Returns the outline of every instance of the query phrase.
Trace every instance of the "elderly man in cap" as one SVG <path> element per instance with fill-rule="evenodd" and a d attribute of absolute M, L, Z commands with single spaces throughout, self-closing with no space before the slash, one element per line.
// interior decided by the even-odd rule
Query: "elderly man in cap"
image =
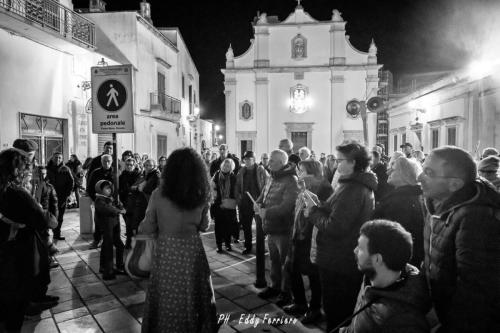
<path fill-rule="evenodd" d="M 245 255 L 250 253 L 252 249 L 252 221 L 254 217 L 253 203 L 246 193 L 247 192 L 255 199 L 257 199 L 265 185 L 268 175 L 263 166 L 255 164 L 255 154 L 251 151 L 246 151 L 243 157 L 244 165 L 240 170 L 237 175 L 236 187 L 235 194 L 239 210 L 239 217 L 240 223 L 243 229 L 245 240 L 245 250 L 241 253 Z"/>
<path fill-rule="evenodd" d="M 210 168 L 210 173 L 211 177 L 219 170 L 222 163 L 226 158 L 229 158 L 233 160 L 235 164 L 235 168 L 234 172 L 237 173 L 239 170 L 240 166 L 240 162 L 238 158 L 233 154 L 229 153 L 228 147 L 227 144 L 222 144 L 219 146 L 219 150 L 220 156 L 211 163 Z"/>

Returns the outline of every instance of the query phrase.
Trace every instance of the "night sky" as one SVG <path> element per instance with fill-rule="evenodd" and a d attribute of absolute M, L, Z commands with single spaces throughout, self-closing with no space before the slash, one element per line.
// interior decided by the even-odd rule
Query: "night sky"
<path fill-rule="evenodd" d="M 499 34 L 499 30 L 491 31 L 491 26 L 498 20 L 499 12 L 494 8 L 500 1 L 488 0 L 369 0 L 363 1 L 349 0 L 302 0 L 302 6 L 316 20 L 330 20 L 332 9 L 337 8 L 347 22 L 346 29 L 353 46 L 365 52 L 368 48 L 372 37 L 378 46 L 378 61 L 396 76 L 405 73 L 427 72 L 456 69 L 466 65 L 476 54 L 480 48 L 476 44 L 489 34 Z M 278 16 L 281 22 L 293 11 L 297 4 L 295 0 L 200 0 L 196 1 L 182 0 L 150 0 L 154 25 L 158 27 L 179 27 L 200 74 L 200 98 L 202 118 L 223 122 L 224 118 L 223 76 L 219 70 L 225 65 L 225 53 L 231 42 L 236 56 L 247 50 L 253 37 L 252 21 L 258 11 Z M 132 10 L 139 10 L 140 0 L 107 0 L 107 11 Z M 88 0 L 74 0 L 74 8 L 88 8 Z"/>

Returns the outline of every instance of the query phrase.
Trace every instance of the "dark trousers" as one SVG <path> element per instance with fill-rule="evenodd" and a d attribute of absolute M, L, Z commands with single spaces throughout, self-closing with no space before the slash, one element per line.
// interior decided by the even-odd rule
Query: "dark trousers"
<path fill-rule="evenodd" d="M 61 228 L 63 221 L 64 216 L 66 208 L 68 196 L 63 198 L 58 198 L 58 216 L 57 221 L 58 219 L 58 224 L 56 228 L 54 229 L 53 230 L 53 234 L 56 236 L 60 236 L 61 232 Z"/>
<path fill-rule="evenodd" d="M 309 283 L 311 291 L 311 299 L 308 307 L 312 310 L 319 310 L 321 307 L 321 284 L 319 274 L 318 267 L 310 262 L 309 256 L 310 248 L 310 243 L 308 242 L 309 246 L 302 248 L 300 242 L 295 242 L 292 250 L 294 253 L 291 264 L 289 268 L 290 281 L 294 303 L 302 305 L 307 305 L 307 303 L 302 275 L 306 275 L 309 279 Z"/>
<path fill-rule="evenodd" d="M 251 250 L 252 248 L 252 224 L 254 216 L 254 212 L 253 207 L 241 206 L 239 208 L 239 217 L 241 226 L 243 230 L 245 241 L 244 245 L 246 249 Z"/>
<path fill-rule="evenodd" d="M 214 227 L 216 242 L 218 248 L 222 247 L 222 243 L 225 243 L 226 246 L 230 246 L 231 242 L 231 236 L 234 235 L 234 226 L 236 222 L 236 210 L 230 209 L 222 209 L 220 208 L 216 210 L 215 217 L 215 225 Z"/>
<path fill-rule="evenodd" d="M 132 214 L 128 215 L 128 214 L 123 216 L 125 221 L 126 229 L 126 234 L 127 240 L 136 234 L 138 229 L 138 225 L 135 224 L 135 220 L 133 215 Z"/>
<path fill-rule="evenodd" d="M 327 330 L 328 332 L 334 328 L 353 313 L 361 283 L 362 276 L 360 272 L 344 273 L 335 272 L 325 268 L 319 267 L 319 271 L 323 300 L 323 309 L 325 313 L 327 322 Z M 349 326 L 348 322 L 343 326 Z"/>
<path fill-rule="evenodd" d="M 116 264 L 117 268 L 123 266 L 123 261 L 124 245 L 120 237 L 121 230 L 120 229 L 120 224 L 113 225 L 110 223 L 104 223 L 100 227 L 101 229 L 103 241 L 100 254 L 100 270 L 102 270 L 104 274 L 113 274 L 113 247 L 115 247 Z"/>

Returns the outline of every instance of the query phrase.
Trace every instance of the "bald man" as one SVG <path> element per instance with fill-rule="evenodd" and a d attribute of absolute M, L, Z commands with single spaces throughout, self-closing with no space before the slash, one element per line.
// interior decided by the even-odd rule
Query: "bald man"
<path fill-rule="evenodd" d="M 254 208 L 256 214 L 259 214 L 263 222 L 263 228 L 264 232 L 267 236 L 271 262 L 271 286 L 260 293 L 259 297 L 267 299 L 278 296 L 277 306 L 283 306 L 291 302 L 290 285 L 285 272 L 284 265 L 288 250 L 290 238 L 293 222 L 295 203 L 299 192 L 298 181 L 296 174 L 296 166 L 292 163 L 288 163 L 288 154 L 284 151 L 279 149 L 273 151 L 270 156 L 269 164 L 271 172 L 271 178 L 267 183 L 259 198 Z"/>

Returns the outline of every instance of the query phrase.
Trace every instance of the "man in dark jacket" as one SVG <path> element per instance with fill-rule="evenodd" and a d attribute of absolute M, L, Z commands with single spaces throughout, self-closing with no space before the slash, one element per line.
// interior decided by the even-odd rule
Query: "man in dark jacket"
<path fill-rule="evenodd" d="M 91 191 L 95 192 L 94 188 L 95 184 L 91 187 L 89 187 L 90 176 L 94 170 L 95 170 L 102 167 L 101 163 L 103 154 L 104 155 L 108 155 L 112 156 L 113 154 L 113 143 L 110 141 L 106 141 L 103 147 L 103 153 L 100 155 L 92 159 L 92 162 L 91 162 L 87 172 L 88 178 L 87 176 L 87 181 L 86 188 L 88 192 L 89 188 Z"/>
<path fill-rule="evenodd" d="M 444 332 L 500 332 L 500 195 L 487 183 L 478 179 L 476 165 L 472 157 L 465 151 L 457 147 L 446 146 L 433 150 L 425 161 L 423 173 L 419 176 L 427 209 L 427 215 L 424 231 L 425 271 L 435 309 Z"/>
<path fill-rule="evenodd" d="M 93 201 L 95 202 L 96 196 L 95 186 L 99 180 L 106 180 L 114 184 L 114 175 L 112 167 L 112 155 L 102 155 L 101 159 L 101 163 L 102 167 L 94 170 L 90 176 L 88 183 L 87 192 Z M 96 225 L 94 219 L 94 240 L 90 247 L 92 249 L 97 248 L 102 237 L 100 230 Z"/>
<path fill-rule="evenodd" d="M 47 177 L 49 181 L 54 187 L 56 191 L 58 202 L 58 226 L 53 231 L 53 238 L 57 240 L 63 240 L 66 238 L 61 235 L 61 228 L 68 198 L 73 190 L 74 185 L 74 181 L 71 170 L 63 164 L 63 157 L 61 152 L 55 152 L 52 157 L 47 166 Z"/>
<path fill-rule="evenodd" d="M 366 333 L 381 332 L 404 333 L 424 333 L 429 332 L 429 326 L 426 319 L 426 314 L 430 308 L 430 299 L 425 279 L 418 269 L 408 263 L 412 254 L 412 236 L 399 223 L 386 220 L 374 220 L 364 224 L 361 228 L 357 246 L 354 251 L 359 269 L 365 275 L 353 313 L 359 313 L 353 317 L 350 326 L 340 329 L 340 333 Z"/>
<path fill-rule="evenodd" d="M 281 139 L 279 143 L 279 149 L 282 150 L 286 152 L 288 156 L 288 161 L 295 164 L 297 166 L 299 165 L 298 164 L 301 160 L 299 156 L 298 155 L 293 153 L 293 146 L 294 148 L 293 142 L 289 139 Z"/>
<path fill-rule="evenodd" d="M 286 276 L 286 271 L 284 265 L 287 255 L 293 223 L 295 202 L 299 192 L 298 181 L 295 164 L 288 163 L 288 156 L 285 151 L 277 149 L 271 153 L 269 163 L 271 171 L 271 179 L 267 182 L 265 187 L 256 202 L 261 205 L 254 207 L 255 213 L 259 215 L 263 222 L 263 230 L 267 237 L 271 263 L 271 286 L 260 293 L 259 296 L 263 298 L 268 298 L 279 296 L 277 305 L 282 306 L 291 303 L 290 284 Z"/>
<path fill-rule="evenodd" d="M 264 167 L 256 164 L 255 161 L 255 154 L 251 151 L 247 151 L 243 157 L 245 164 L 240 170 L 237 175 L 236 189 L 235 194 L 239 210 L 239 219 L 244 232 L 245 242 L 245 250 L 241 253 L 245 255 L 250 253 L 252 248 L 252 223 L 254 216 L 253 203 L 246 193 L 247 191 L 254 199 L 258 198 L 265 185 L 268 175 Z"/>
<path fill-rule="evenodd" d="M 132 186 L 137 182 L 141 175 L 139 170 L 135 168 L 135 160 L 132 158 L 128 158 L 125 162 L 125 167 L 123 171 L 119 177 L 119 197 L 120 201 L 126 209 L 126 215 L 125 213 L 124 218 L 126 225 L 126 243 L 125 248 L 130 250 L 131 244 L 131 238 L 134 234 L 134 230 L 138 227 L 134 225 L 133 220 L 133 215 L 135 204 L 135 196 L 133 195 Z"/>
<path fill-rule="evenodd" d="M 223 161 L 227 158 L 231 158 L 234 162 L 235 164 L 235 168 L 234 173 L 237 174 L 240 168 L 240 162 L 238 158 L 233 154 L 230 154 L 228 150 L 228 146 L 225 144 L 221 144 L 219 147 L 220 156 L 210 164 L 210 176 L 213 177 L 216 172 L 220 170 L 220 166 Z"/>

